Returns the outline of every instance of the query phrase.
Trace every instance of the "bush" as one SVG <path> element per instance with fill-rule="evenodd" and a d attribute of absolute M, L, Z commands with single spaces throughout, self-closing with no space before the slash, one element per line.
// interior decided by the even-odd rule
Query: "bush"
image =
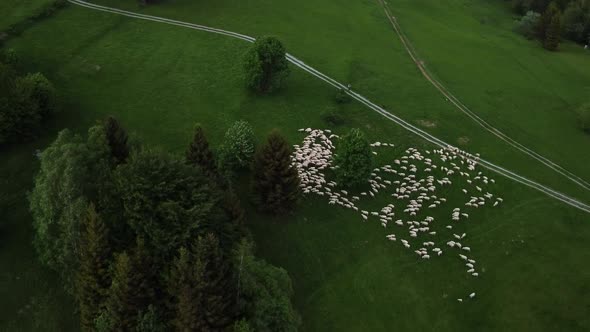
<path fill-rule="evenodd" d="M 336 92 L 335 99 L 336 103 L 340 104 L 344 104 L 349 103 L 352 99 L 346 92 L 344 89 L 338 89 L 337 94 Z"/>
<path fill-rule="evenodd" d="M 580 107 L 578 111 L 579 115 L 579 120 L 580 128 L 584 131 L 590 134 L 590 103 L 586 103 Z"/>
<path fill-rule="evenodd" d="M 541 14 L 533 11 L 528 11 L 517 23 L 515 30 L 519 33 L 524 36 L 528 39 L 534 39 L 536 35 L 536 28 L 540 20 Z"/>
<path fill-rule="evenodd" d="M 364 184 L 369 177 L 372 170 L 372 154 L 369 143 L 362 132 L 358 129 L 352 129 L 350 132 L 343 136 L 336 146 L 336 150 L 333 158 L 334 172 L 336 176 L 336 180 L 340 185 L 347 186 L 354 186 Z"/>
<path fill-rule="evenodd" d="M 252 128 L 248 122 L 242 120 L 234 123 L 226 132 L 223 143 L 220 149 L 219 158 L 220 168 L 225 175 L 231 176 L 239 170 L 249 167 L 251 164 L 255 150 L 254 136 Z"/>
<path fill-rule="evenodd" d="M 0 144 L 7 143 L 21 142 L 34 138 L 38 133 L 44 120 L 57 109 L 56 94 L 52 84 L 40 73 L 32 74 L 28 74 L 22 77 L 18 77 L 15 70 L 9 65 L 0 63 Z"/>
<path fill-rule="evenodd" d="M 330 126 L 337 126 L 341 125 L 345 123 L 345 119 L 342 115 L 342 113 L 339 109 L 329 108 L 321 112 L 320 116 L 322 120 L 323 121 Z"/>

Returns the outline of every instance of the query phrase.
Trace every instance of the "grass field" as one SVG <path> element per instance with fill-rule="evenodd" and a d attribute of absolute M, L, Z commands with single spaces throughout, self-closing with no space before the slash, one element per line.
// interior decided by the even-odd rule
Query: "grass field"
<path fill-rule="evenodd" d="M 589 216 L 510 181 L 498 178 L 497 189 L 507 201 L 500 209 L 478 211 L 464 227 L 480 266 L 486 270 L 479 279 L 467 278 L 457 259 L 448 257 L 423 263 L 416 256 L 385 240 L 386 231 L 376 222 L 361 223 L 358 216 L 314 198 L 306 200 L 298 213 L 282 221 L 247 212 L 261 254 L 273 263 L 287 268 L 294 281 L 295 303 L 305 322 L 300 331 L 391 331 L 554 330 L 581 331 L 590 329 L 590 254 L 587 243 L 590 232 Z M 260 138 L 276 126 L 295 144 L 303 137 L 295 130 L 301 127 L 324 127 L 318 113 L 336 106 L 332 88 L 306 74 L 294 69 L 285 90 L 272 97 L 259 98 L 244 91 L 240 76 L 241 65 L 237 58 L 249 45 L 227 38 L 181 28 L 125 18 L 71 6 L 50 19 L 38 24 L 8 44 L 21 56 L 23 65 L 44 72 L 65 95 L 64 109 L 39 142 L 1 151 L 0 180 L 2 184 L 0 238 L 0 264 L 3 268 L 0 308 L 0 330 L 19 331 L 38 330 L 41 323 L 46 331 L 77 330 L 73 308 L 53 275 L 37 266 L 30 242 L 32 235 L 25 196 L 37 167 L 33 152 L 46 145 L 60 128 L 67 127 L 80 131 L 110 113 L 144 141 L 179 153 L 186 147 L 194 122 L 203 123 L 214 146 L 219 143 L 227 126 L 237 119 L 250 120 Z M 273 34 L 284 40 L 291 52 L 318 69 L 342 81 L 412 122 L 427 120 L 437 124 L 428 130 L 454 143 L 460 137 L 469 137 L 469 150 L 579 197 L 590 197 L 554 174 L 491 138 L 451 107 L 422 79 L 397 41 L 376 1 L 302 1 L 202 2 L 175 0 L 142 10 L 150 13 L 228 29 L 252 35 Z M 576 152 L 588 145 L 588 137 L 579 136 L 567 119 L 553 117 L 560 99 L 571 106 L 585 97 L 583 91 L 568 84 L 573 81 L 588 84 L 588 71 L 568 70 L 573 64 L 588 65 L 590 59 L 572 46 L 552 57 L 508 31 L 510 18 L 501 7 L 481 6 L 478 15 L 495 18 L 495 26 L 474 24 L 471 9 L 484 1 L 472 1 L 472 7 L 460 6 L 458 0 L 441 9 L 433 1 L 403 2 L 390 4 L 407 33 L 434 72 L 479 113 L 536 148 L 588 179 L 588 153 Z M 550 64 L 529 63 L 520 70 L 539 72 L 540 82 L 554 78 L 548 100 L 540 100 L 532 87 L 536 76 L 514 72 L 515 79 L 506 79 L 509 96 L 499 102 L 481 97 L 486 89 L 495 89 L 503 82 L 497 71 L 515 71 L 513 62 L 503 60 L 501 51 L 484 67 L 465 60 L 473 71 L 450 70 L 453 57 L 443 58 L 441 46 L 430 39 L 420 20 L 434 28 L 437 22 L 450 28 L 437 30 L 437 39 L 464 38 L 463 48 L 471 52 L 482 46 L 474 36 L 482 32 L 501 39 L 506 52 L 520 52 Z M 403 147 L 428 145 L 354 102 L 342 108 L 348 122 L 335 130 L 341 132 L 350 127 L 362 127 L 373 140 L 391 141 Z M 454 299 L 474 289 L 478 294 L 475 301 L 461 304 Z M 511 102 L 520 105 L 518 114 L 506 117 Z M 100 1 L 137 9 L 134 2 Z M 420 8 L 437 8 L 437 18 L 425 14 Z M 472 35 L 455 35 L 451 32 L 468 28 Z M 530 88 L 529 94 L 511 92 L 521 86 Z M 451 192 L 448 200 L 457 202 L 460 193 Z M 552 126 L 543 133 L 543 116 Z M 486 70 L 499 76 L 483 80 Z M 447 215 L 439 211 L 434 217 L 442 219 Z M 538 109 L 538 118 L 528 112 Z M 522 121 L 527 113 L 532 121 Z M 375 204 L 387 202 L 383 196 Z"/>
<path fill-rule="evenodd" d="M 0 32 L 12 24 L 16 23 L 28 18 L 38 10 L 47 4 L 51 2 L 51 0 L 3 0 L 0 4 L 0 13 L 2 13 L 0 16 Z"/>

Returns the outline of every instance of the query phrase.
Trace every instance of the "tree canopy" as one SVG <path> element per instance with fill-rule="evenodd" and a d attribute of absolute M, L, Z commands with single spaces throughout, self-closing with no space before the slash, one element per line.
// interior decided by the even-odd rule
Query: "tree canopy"
<path fill-rule="evenodd" d="M 245 78 L 247 87 L 259 93 L 269 93 L 278 90 L 282 85 L 289 72 L 288 62 L 286 58 L 286 51 L 284 46 L 277 38 L 267 36 L 257 39 L 245 55 L 244 62 Z"/>

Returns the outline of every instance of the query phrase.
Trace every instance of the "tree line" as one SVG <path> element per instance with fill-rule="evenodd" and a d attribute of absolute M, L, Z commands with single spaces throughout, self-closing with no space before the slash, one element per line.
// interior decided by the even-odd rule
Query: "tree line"
<path fill-rule="evenodd" d="M 511 0 L 511 4 L 514 11 L 522 16 L 517 25 L 517 31 L 530 39 L 538 39 L 544 48 L 553 51 L 558 49 L 561 39 L 565 38 L 584 45 L 590 44 L 590 0 L 559 0 L 555 1 L 541 0 Z"/>
<path fill-rule="evenodd" d="M 183 158 L 144 145 L 136 139 L 131 139 L 115 118 L 111 117 L 90 128 L 85 138 L 64 129 L 52 144 L 42 152 L 40 167 L 30 199 L 35 231 L 34 244 L 42 263 L 59 272 L 66 288 L 76 299 L 79 309 L 81 329 L 88 331 L 296 331 L 301 320 L 290 302 L 293 292 L 290 278 L 285 270 L 268 264 L 254 255 L 254 244 L 244 224 L 244 211 L 228 174 L 239 171 L 240 165 L 252 165 L 252 201 L 264 212 L 280 214 L 291 212 L 300 197 L 298 174 L 291 164 L 290 145 L 276 130 L 272 132 L 265 143 L 254 151 L 251 127 L 241 120 L 228 130 L 221 151 L 228 151 L 223 160 L 216 158 L 209 146 L 202 127 L 198 126 Z M 246 153 L 241 155 L 228 152 L 238 150 Z"/>

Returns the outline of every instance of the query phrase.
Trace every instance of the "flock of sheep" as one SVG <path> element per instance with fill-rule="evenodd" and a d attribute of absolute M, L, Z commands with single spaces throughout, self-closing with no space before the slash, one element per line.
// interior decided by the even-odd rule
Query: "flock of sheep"
<path fill-rule="evenodd" d="M 496 207 L 504 201 L 483 188 L 496 182 L 476 170 L 479 155 L 472 155 L 453 147 L 443 149 L 427 150 L 423 153 L 414 148 L 407 149 L 399 158 L 392 160 L 392 164 L 385 165 L 374 169 L 368 182 L 371 188 L 356 195 L 339 188 L 337 182 L 326 180 L 326 171 L 332 168 L 331 161 L 334 148 L 332 140 L 340 137 L 328 130 L 306 128 L 298 130 L 307 134 L 302 144 L 294 146 L 293 165 L 298 171 L 301 181 L 301 186 L 304 194 L 315 194 L 327 198 L 329 204 L 336 205 L 358 212 L 364 222 L 371 218 L 378 219 L 383 227 L 388 228 L 392 223 L 397 230 L 386 236 L 387 240 L 399 242 L 403 247 L 413 251 L 422 260 L 426 260 L 449 253 L 461 259 L 469 276 L 478 277 L 476 261 L 471 255 L 471 248 L 465 244 L 467 233 L 457 234 L 453 232 L 454 224 L 468 219 L 470 210 L 479 209 L 489 205 Z M 453 185 L 459 178 L 464 179 L 461 191 L 467 198 L 460 206 L 452 209 L 448 220 L 439 220 L 436 224 L 445 223 L 446 232 L 453 235 L 445 241 L 437 241 L 437 233 L 434 229 L 435 217 L 429 216 L 429 212 L 448 203 L 444 196 L 436 191 L 448 192 L 453 190 Z M 395 201 L 386 205 L 378 211 L 367 211 L 357 206 L 364 198 L 372 198 L 385 193 L 389 194 Z M 376 142 L 371 144 L 372 150 L 393 148 L 395 144 Z M 469 298 L 475 297 L 475 293 L 470 293 Z M 376 156 L 380 152 L 372 151 Z M 464 302 L 459 297 L 458 302 Z"/>

